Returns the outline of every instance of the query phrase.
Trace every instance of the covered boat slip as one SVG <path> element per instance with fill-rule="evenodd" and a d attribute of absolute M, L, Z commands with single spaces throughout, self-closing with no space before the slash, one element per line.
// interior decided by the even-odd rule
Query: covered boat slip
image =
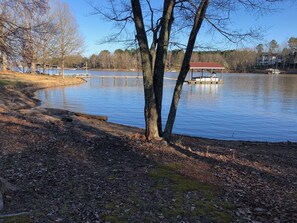
<path fill-rule="evenodd" d="M 185 81 L 189 84 L 221 84 L 223 83 L 222 79 L 222 75 L 223 71 L 225 68 L 221 65 L 219 63 L 211 62 L 190 62 L 190 69 L 191 75 L 190 80 Z M 194 70 L 200 72 L 200 76 L 198 76 L 194 77 Z M 221 77 L 220 79 L 217 75 L 217 71 L 221 73 Z M 206 71 L 210 73 L 210 74 L 206 75 L 203 73 Z"/>

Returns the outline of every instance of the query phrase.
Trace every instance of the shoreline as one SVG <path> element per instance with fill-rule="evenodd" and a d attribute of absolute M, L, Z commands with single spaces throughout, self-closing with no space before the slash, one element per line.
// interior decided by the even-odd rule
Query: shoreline
<path fill-rule="evenodd" d="M 142 72 L 142 70 L 141 69 L 137 70 L 139 69 L 108 69 L 94 68 L 90 68 L 89 71 L 102 71 L 119 72 Z M 264 71 L 267 69 L 260 70 L 258 69 L 254 69 L 256 70 L 245 72 L 241 72 L 230 70 L 225 70 L 227 71 L 222 73 L 238 74 L 268 74 Z M 297 75 L 297 70 L 292 69 L 294 70 L 283 71 L 282 69 L 282 73 L 279 75 L 283 75 L 287 74 L 292 75 Z M 164 72 L 172 72 L 177 73 L 180 71 L 177 69 L 173 69 L 175 70 L 167 70 Z M 72 70 L 72 68 L 65 68 L 65 70 Z M 85 71 L 85 69 L 75 69 L 78 70 Z"/>
<path fill-rule="evenodd" d="M 256 221 L 269 222 L 295 221 L 297 210 L 297 202 L 294 197 L 297 193 L 297 151 L 297 143 L 285 142 L 281 143 L 237 141 L 208 139 L 175 134 L 170 144 L 163 141 L 147 142 L 144 138 L 142 129 L 98 120 L 91 116 L 80 116 L 65 110 L 39 108 L 36 99 L 32 98 L 35 88 L 26 84 L 17 83 L 11 87 L 0 87 L 0 123 L 1 127 L 0 138 L 0 176 L 17 187 L 17 192 L 10 191 L 3 193 L 4 208 L 0 213 L 0 222 L 5 222 L 4 214 L 27 212 L 20 216 L 27 220 L 22 222 L 61 221 L 65 222 L 85 220 L 102 222 L 133 221 L 143 221 L 148 218 L 158 222 L 179 221 L 201 221 L 205 219 L 211 222 L 238 222 L 244 220 L 248 222 Z M 49 82 L 38 85 L 49 87 Z M 0 74 L 0 84 L 3 79 Z"/>

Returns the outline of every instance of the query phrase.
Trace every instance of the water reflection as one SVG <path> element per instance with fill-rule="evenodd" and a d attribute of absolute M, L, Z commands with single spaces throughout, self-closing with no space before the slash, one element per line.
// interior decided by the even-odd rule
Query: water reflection
<path fill-rule="evenodd" d="M 297 141 L 297 132 L 296 128 L 297 120 L 297 75 L 281 75 L 277 76 L 260 74 L 223 74 L 224 85 L 191 85 L 185 84 L 183 88 L 174 131 L 180 133 L 211 138 L 228 139 L 258 140 L 263 141 Z M 108 115 L 110 121 L 125 124 L 144 127 L 143 110 L 143 96 L 142 79 L 108 78 L 92 78 L 82 86 L 71 86 L 64 88 L 47 89 L 37 92 L 37 97 L 43 101 L 43 106 L 60 108 L 93 114 Z M 167 117 L 175 82 L 171 80 L 165 80 L 164 93 L 163 121 Z M 138 76 L 137 72 L 122 73 L 102 72 L 93 72 L 92 76 L 101 75 L 121 75 Z M 168 77 L 175 78 L 177 73 L 168 73 Z"/>
<path fill-rule="evenodd" d="M 87 112 L 84 105 L 83 100 L 79 97 L 81 96 L 78 92 L 79 87 L 77 86 L 71 86 L 71 88 L 64 87 L 52 88 L 41 90 L 36 93 L 37 97 L 38 98 L 42 100 L 42 107 L 56 108 L 68 110 L 73 111 L 83 112 Z"/>

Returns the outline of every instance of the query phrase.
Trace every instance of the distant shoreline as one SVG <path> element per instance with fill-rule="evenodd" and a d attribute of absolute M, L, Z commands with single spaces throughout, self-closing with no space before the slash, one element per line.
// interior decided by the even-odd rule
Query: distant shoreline
<path fill-rule="evenodd" d="M 95 68 L 91 68 L 87 70 L 90 71 L 102 71 L 119 72 L 142 72 L 142 70 L 140 68 L 139 70 L 135 69 L 107 69 Z M 244 74 L 252 74 L 254 73 L 259 74 L 263 74 L 267 73 L 265 71 L 266 69 L 261 70 L 257 69 L 256 70 L 244 72 L 240 72 L 231 70 L 227 70 L 222 73 L 228 73 L 233 74 L 231 73 Z M 280 69 L 282 75 L 283 74 L 290 74 L 297 75 L 297 70 L 293 70 L 285 71 Z M 167 70 L 164 72 L 173 72 L 177 73 L 180 71 L 178 70 Z M 84 71 L 86 70 L 82 68 L 80 69 L 76 69 L 74 70 Z M 65 70 L 73 70 L 73 68 L 65 68 Z"/>

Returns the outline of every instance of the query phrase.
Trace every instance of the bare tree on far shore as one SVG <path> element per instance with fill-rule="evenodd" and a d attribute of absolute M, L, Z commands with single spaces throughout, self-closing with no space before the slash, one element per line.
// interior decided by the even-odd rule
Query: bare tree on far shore
<path fill-rule="evenodd" d="M 37 32 L 39 26 L 38 22 L 34 17 L 38 14 L 42 13 L 48 9 L 48 1 L 46 0 L 34 1 L 36 0 L 2 0 L 0 7 L 0 47 L 2 63 L 2 70 L 6 71 L 8 64 L 8 60 L 12 61 L 17 64 L 21 59 L 21 54 L 22 56 L 25 48 L 27 56 L 32 56 L 32 47 L 28 47 L 32 44 L 33 37 Z M 28 58 L 25 59 L 28 61 Z"/>
<path fill-rule="evenodd" d="M 75 19 L 70 10 L 68 4 L 64 3 L 57 2 L 57 5 L 55 5 L 56 25 L 57 34 L 56 37 L 56 48 L 57 54 L 60 59 L 61 73 L 64 78 L 65 57 L 69 56 L 71 56 L 69 55 L 78 53 L 82 51 L 83 43 L 83 39 L 81 35 L 79 34 L 78 30 L 78 26 Z"/>

